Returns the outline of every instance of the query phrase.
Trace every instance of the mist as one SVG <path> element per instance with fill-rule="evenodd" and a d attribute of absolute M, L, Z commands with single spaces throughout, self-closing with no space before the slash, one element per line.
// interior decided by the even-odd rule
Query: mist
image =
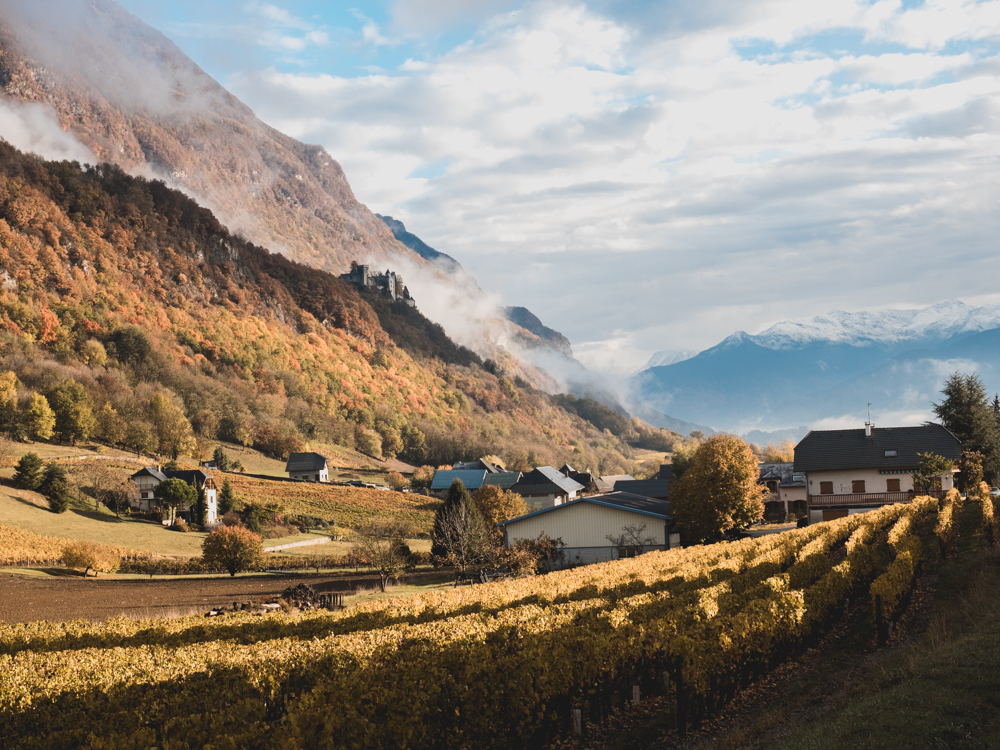
<path fill-rule="evenodd" d="M 52 107 L 41 103 L 22 103 L 12 100 L 0 98 L 0 137 L 21 151 L 35 154 L 45 159 L 55 161 L 67 160 L 85 163 L 96 163 L 97 159 L 90 150 L 76 140 L 71 133 L 62 128 Z"/>

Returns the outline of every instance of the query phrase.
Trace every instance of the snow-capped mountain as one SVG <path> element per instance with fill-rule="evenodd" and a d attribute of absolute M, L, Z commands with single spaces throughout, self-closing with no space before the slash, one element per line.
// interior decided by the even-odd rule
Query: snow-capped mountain
<path fill-rule="evenodd" d="M 666 350 L 654 353 L 650 358 L 637 372 L 649 369 L 653 367 L 663 366 L 672 364 L 689 359 L 697 354 L 697 352 L 689 351 Z"/>
<path fill-rule="evenodd" d="M 817 344 L 846 344 L 852 346 L 867 346 L 872 345 L 893 346 L 907 342 L 943 340 L 962 334 L 975 333 L 1000 327 L 1000 305 L 972 307 L 956 299 L 921 309 L 891 310 L 852 313 L 836 311 L 804 321 L 781 321 L 761 333 L 747 338 L 762 346 L 775 350 L 800 348 Z"/>
<path fill-rule="evenodd" d="M 739 432 L 780 429 L 800 425 L 830 426 L 846 419 L 859 426 L 866 416 L 868 402 L 881 420 L 899 424 L 917 424 L 932 417 L 931 404 L 940 399 L 940 389 L 945 379 L 954 372 L 977 373 L 991 394 L 1000 390 L 1000 305 L 975 307 L 956 300 L 920 309 L 849 313 L 838 311 L 809 320 L 781 322 L 754 336 L 740 331 L 690 359 L 648 368 L 632 377 L 632 399 L 681 419 Z"/>

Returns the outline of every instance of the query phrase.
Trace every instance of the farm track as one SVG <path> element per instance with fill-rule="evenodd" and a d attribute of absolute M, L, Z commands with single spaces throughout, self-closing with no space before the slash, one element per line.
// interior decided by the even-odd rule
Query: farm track
<path fill-rule="evenodd" d="M 288 587 L 304 581 L 320 593 L 352 591 L 357 588 L 377 586 L 379 576 L 370 574 L 286 575 L 152 580 L 134 579 L 82 578 L 70 575 L 52 578 L 0 573 L 0 621 L 13 624 L 44 620 L 59 622 L 80 619 L 99 621 L 122 616 L 138 618 L 180 616 L 206 612 L 214 607 L 281 594 Z M 404 582 L 419 582 L 428 577 L 441 576 L 437 571 L 411 573 L 404 578 Z"/>

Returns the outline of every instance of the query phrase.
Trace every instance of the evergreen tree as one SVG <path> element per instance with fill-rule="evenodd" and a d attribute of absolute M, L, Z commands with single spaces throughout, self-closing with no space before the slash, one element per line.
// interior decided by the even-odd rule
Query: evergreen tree
<path fill-rule="evenodd" d="M 217 500 L 217 513 L 220 518 L 234 510 L 236 503 L 236 497 L 230 482 L 228 478 L 226 478 L 220 491 Z"/>
<path fill-rule="evenodd" d="M 228 456 L 221 445 L 217 445 L 213 454 L 213 460 L 220 471 L 230 471 L 230 461 Z"/>
<path fill-rule="evenodd" d="M 45 466 L 38 488 L 39 492 L 47 498 L 51 511 L 62 514 L 68 510 L 70 498 L 69 485 L 65 468 L 53 462 L 48 462 Z"/>
<path fill-rule="evenodd" d="M 988 398 L 984 385 L 976 374 L 966 375 L 955 373 L 946 380 L 942 393 L 945 397 L 942 402 L 932 406 L 942 425 L 954 434 L 962 444 L 963 450 L 980 452 L 983 456 L 983 473 L 986 481 L 995 487 L 1000 481 L 1000 430 L 994 409 Z"/>
<path fill-rule="evenodd" d="M 196 482 L 195 486 L 197 497 L 195 504 L 192 509 L 193 513 L 193 522 L 200 526 L 205 524 L 208 512 L 208 505 L 206 495 L 204 488 L 200 483 Z"/>
<path fill-rule="evenodd" d="M 16 466 L 13 478 L 14 484 L 18 487 L 24 489 L 33 490 L 37 489 L 41 481 L 41 474 L 43 466 L 43 462 L 37 454 L 33 452 L 28 452 L 21 457 Z"/>
<path fill-rule="evenodd" d="M 471 496 L 460 479 L 455 479 L 450 486 L 443 505 L 436 513 L 432 533 L 432 555 L 442 558 L 447 555 L 447 549 L 442 543 L 445 533 L 445 528 L 449 515 L 457 510 L 460 506 L 464 506 L 469 516 L 478 516 L 478 510 Z"/>

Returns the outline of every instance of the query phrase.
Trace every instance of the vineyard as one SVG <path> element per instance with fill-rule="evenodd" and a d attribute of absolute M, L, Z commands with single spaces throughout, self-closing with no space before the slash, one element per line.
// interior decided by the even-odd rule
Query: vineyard
<path fill-rule="evenodd" d="M 0 566 L 52 565 L 61 563 L 66 545 L 76 540 L 40 535 L 12 526 L 0 525 Z M 127 561 L 147 560 L 151 557 L 150 553 L 119 546 L 103 545 L 96 545 L 108 553 Z"/>
<path fill-rule="evenodd" d="M 850 600 L 868 599 L 882 639 L 905 608 L 923 558 L 954 545 L 957 515 L 975 513 L 984 544 L 991 544 L 998 530 L 989 494 L 961 501 L 954 491 L 941 501 L 927 498 L 759 539 L 668 551 L 535 577 L 396 600 L 377 600 L 342 612 L 145 621 L 115 620 L 99 625 L 81 622 L 0 626 L 0 741 L 24 748 L 175 746 L 283 748 L 342 747 L 533 747 L 582 723 L 598 721 L 634 693 L 674 696 L 680 730 L 724 704 L 737 690 L 804 647 L 838 619 Z"/>

